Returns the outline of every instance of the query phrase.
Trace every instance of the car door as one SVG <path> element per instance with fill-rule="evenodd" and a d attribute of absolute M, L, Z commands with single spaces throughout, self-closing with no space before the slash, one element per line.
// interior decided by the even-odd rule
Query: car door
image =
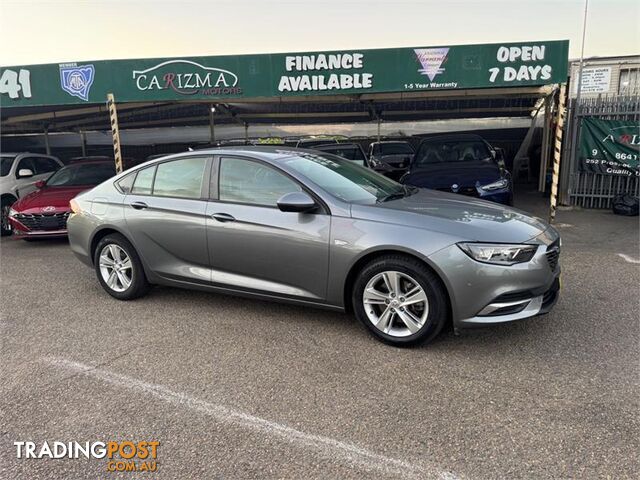
<path fill-rule="evenodd" d="M 207 235 L 212 272 L 212 279 L 215 284 L 282 297 L 306 298 L 316 302 L 326 298 L 330 226 L 330 214 L 323 206 L 313 213 L 281 212 L 277 206 L 277 200 L 286 193 L 303 190 L 302 186 L 283 172 L 258 160 L 244 157 L 220 156 L 215 159 L 212 177 L 212 197 L 207 208 Z"/>
<path fill-rule="evenodd" d="M 195 283 L 210 283 L 210 269 L 206 238 L 206 215 L 211 156 L 200 155 L 168 160 L 137 171 L 133 184 L 124 201 L 124 215 L 127 228 L 137 250 L 149 268 L 158 275 L 171 280 Z"/>
<path fill-rule="evenodd" d="M 40 179 L 36 173 L 36 168 L 34 160 L 34 157 L 22 157 L 17 162 L 14 175 L 15 175 L 15 186 L 14 190 L 17 198 L 21 198 L 37 190 L 35 183 Z M 21 176 L 20 171 L 25 169 L 29 170 L 34 174 L 30 176 Z"/>

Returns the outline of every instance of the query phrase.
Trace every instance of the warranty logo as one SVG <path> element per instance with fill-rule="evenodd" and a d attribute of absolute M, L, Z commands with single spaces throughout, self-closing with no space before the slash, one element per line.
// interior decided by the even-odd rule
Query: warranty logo
<path fill-rule="evenodd" d="M 416 56 L 423 68 L 417 71 L 423 75 L 427 75 L 431 82 L 439 74 L 443 73 L 445 69 L 441 66 L 446 59 L 450 48 L 427 48 L 425 49 L 414 49 Z"/>
<path fill-rule="evenodd" d="M 74 63 L 72 64 L 60 64 L 60 76 L 62 89 L 71 95 L 79 98 L 87 102 L 89 98 L 89 92 L 94 80 L 95 73 L 95 69 L 93 65 L 81 65 L 79 66 Z"/>

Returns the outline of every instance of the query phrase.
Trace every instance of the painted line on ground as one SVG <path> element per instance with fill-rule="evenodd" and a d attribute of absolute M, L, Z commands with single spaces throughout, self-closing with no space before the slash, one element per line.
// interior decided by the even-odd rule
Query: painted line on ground
<path fill-rule="evenodd" d="M 225 406 L 204 401 L 185 394 L 173 391 L 164 386 L 150 383 L 96 367 L 60 358 L 43 358 L 43 361 L 55 367 L 101 380 L 109 384 L 152 396 L 178 407 L 190 409 L 213 418 L 217 421 L 258 431 L 268 435 L 278 437 L 294 445 L 311 449 L 328 458 L 339 458 L 351 464 L 369 470 L 377 471 L 406 478 L 432 478 L 442 480 L 456 480 L 460 478 L 454 474 L 431 467 L 425 467 L 379 454 L 353 444 L 325 436 L 307 433 L 279 423 L 268 420 Z"/>
<path fill-rule="evenodd" d="M 636 264 L 640 264 L 640 259 L 637 259 L 630 256 L 622 253 L 618 253 L 617 255 L 627 262 L 629 263 Z"/>

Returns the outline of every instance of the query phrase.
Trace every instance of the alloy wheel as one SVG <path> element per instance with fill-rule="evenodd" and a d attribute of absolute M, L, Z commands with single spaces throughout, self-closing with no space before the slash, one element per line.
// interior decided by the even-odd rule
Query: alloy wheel
<path fill-rule="evenodd" d="M 405 273 L 396 271 L 386 271 L 377 274 L 370 279 L 364 290 L 362 299 L 365 312 L 369 320 L 377 329 L 386 334 L 395 337 L 405 337 L 417 333 L 425 324 L 429 311 L 429 302 L 425 291 L 415 279 Z"/>
<path fill-rule="evenodd" d="M 132 282 L 132 264 L 131 259 L 125 250 L 116 244 L 107 244 L 101 251 L 99 258 L 99 263 L 100 273 L 104 281 L 109 288 L 116 292 L 123 292 L 129 288 Z"/>

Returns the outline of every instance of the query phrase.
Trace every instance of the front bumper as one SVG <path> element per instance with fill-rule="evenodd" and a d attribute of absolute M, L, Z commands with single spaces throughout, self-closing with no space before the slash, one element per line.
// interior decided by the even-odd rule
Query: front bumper
<path fill-rule="evenodd" d="M 70 212 L 60 212 L 53 214 L 25 214 L 20 212 L 15 216 L 10 216 L 9 221 L 12 227 L 13 235 L 18 238 L 36 238 L 62 237 L 67 235 L 67 220 Z"/>
<path fill-rule="evenodd" d="M 559 235 L 550 227 L 546 232 L 525 243 L 538 244 L 538 250 L 529 262 L 508 266 L 502 266 L 478 262 L 470 258 L 456 244 L 446 248 L 429 257 L 445 282 L 451 303 L 452 317 L 454 328 L 471 327 L 515 321 L 547 313 L 555 304 L 560 294 Z"/>

